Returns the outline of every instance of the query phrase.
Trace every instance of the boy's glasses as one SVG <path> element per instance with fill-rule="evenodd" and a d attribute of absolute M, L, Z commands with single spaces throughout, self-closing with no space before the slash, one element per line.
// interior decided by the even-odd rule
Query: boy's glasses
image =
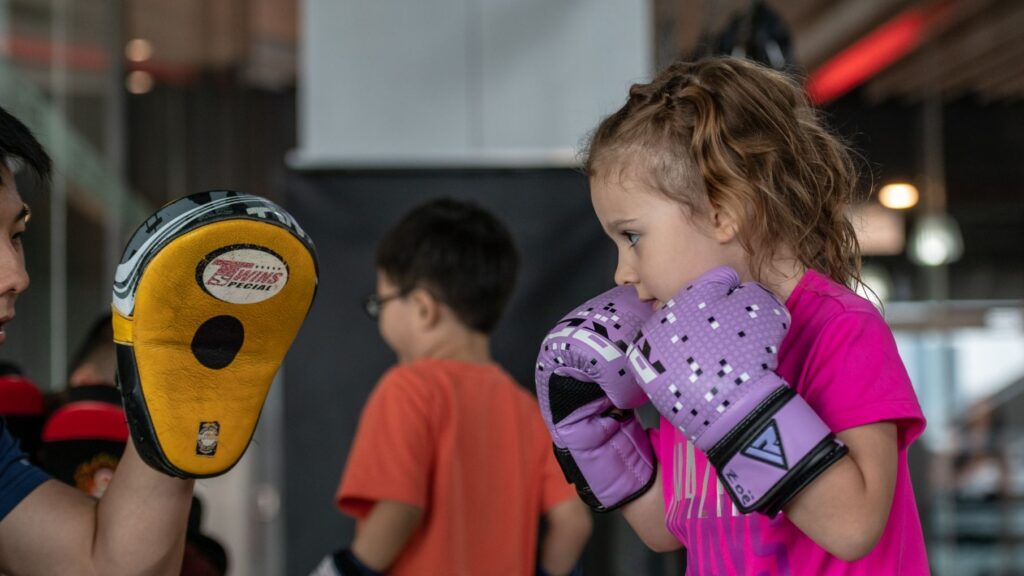
<path fill-rule="evenodd" d="M 405 295 L 400 292 L 386 296 L 381 296 L 374 292 L 364 297 L 363 302 L 364 311 L 371 319 L 378 320 L 383 305 L 390 301 L 403 297 Z"/>

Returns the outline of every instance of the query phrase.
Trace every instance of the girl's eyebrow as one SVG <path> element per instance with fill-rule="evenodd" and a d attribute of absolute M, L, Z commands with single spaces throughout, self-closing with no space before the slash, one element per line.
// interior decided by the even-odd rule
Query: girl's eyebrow
<path fill-rule="evenodd" d="M 637 218 L 623 218 L 612 221 L 608 225 L 608 229 L 614 229 L 619 228 L 625 225 L 635 222 Z"/>

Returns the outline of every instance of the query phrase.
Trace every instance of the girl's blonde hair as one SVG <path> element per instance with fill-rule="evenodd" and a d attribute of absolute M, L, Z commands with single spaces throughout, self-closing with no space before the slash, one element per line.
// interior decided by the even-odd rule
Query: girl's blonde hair
<path fill-rule="evenodd" d="M 598 126 L 591 138 L 585 158 L 585 171 L 591 179 L 619 169 L 646 178 L 655 189 L 683 205 L 692 214 L 704 213 L 709 206 L 732 214 L 739 222 L 738 238 L 751 259 L 751 268 L 756 280 L 784 246 L 805 266 L 821 271 L 836 281 L 851 287 L 860 281 L 860 249 L 846 211 L 857 199 L 857 171 L 847 147 L 825 128 L 818 112 L 810 105 L 803 89 L 792 78 L 749 61 L 724 56 L 673 64 L 649 83 L 632 85 L 627 103 Z"/>

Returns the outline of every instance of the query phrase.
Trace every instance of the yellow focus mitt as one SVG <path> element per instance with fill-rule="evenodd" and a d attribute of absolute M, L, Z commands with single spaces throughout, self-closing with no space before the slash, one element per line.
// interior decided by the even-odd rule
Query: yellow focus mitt
<path fill-rule="evenodd" d="M 242 457 L 255 430 L 268 389 L 312 303 L 317 288 L 318 264 L 314 245 L 294 219 L 280 207 L 264 198 L 230 191 L 214 191 L 192 195 L 170 203 L 148 218 L 133 234 L 117 267 L 113 289 L 113 322 L 118 361 L 118 381 L 132 438 L 141 457 L 152 467 L 178 477 L 209 477 L 224 473 Z"/>

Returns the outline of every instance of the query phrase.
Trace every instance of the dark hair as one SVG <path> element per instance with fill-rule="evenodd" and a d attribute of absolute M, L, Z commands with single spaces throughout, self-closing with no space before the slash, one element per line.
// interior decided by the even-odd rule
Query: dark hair
<path fill-rule="evenodd" d="M 0 107 L 0 161 L 6 163 L 13 157 L 21 160 L 35 171 L 40 178 L 48 179 L 51 169 L 51 159 L 29 129 L 22 122 Z M 2 184 L 2 174 L 0 174 L 0 184 Z"/>
<path fill-rule="evenodd" d="M 112 358 L 116 355 L 113 340 L 112 313 L 106 312 L 95 319 L 80 346 L 77 350 L 69 367 L 72 372 L 90 360 L 98 353 L 104 354 Z"/>
<path fill-rule="evenodd" d="M 17 364 L 11 361 L 4 360 L 0 360 L 0 376 L 23 376 L 24 373 L 21 367 Z"/>
<path fill-rule="evenodd" d="M 496 325 L 514 289 L 518 266 L 518 255 L 510 232 L 495 216 L 475 204 L 451 199 L 440 199 L 415 207 L 387 232 L 377 248 L 376 265 L 403 294 L 421 286 L 453 310 L 460 321 L 470 328 L 488 334 Z"/>
<path fill-rule="evenodd" d="M 820 113 L 811 106 L 803 89 L 792 77 L 749 61 L 728 57 L 712 57 L 693 62 L 677 62 L 660 73 L 650 83 L 632 85 L 627 103 L 598 126 L 591 138 L 585 164 L 588 177 L 595 178 L 630 167 L 651 182 L 658 191 L 698 215 L 709 207 L 730 211 L 740 219 L 739 240 L 750 257 L 755 280 L 781 249 L 790 248 L 803 265 L 819 270 L 848 287 L 860 282 L 860 252 L 854 229 L 847 216 L 848 206 L 861 200 L 857 190 L 858 174 L 851 154 L 842 141 L 827 129 Z"/>

